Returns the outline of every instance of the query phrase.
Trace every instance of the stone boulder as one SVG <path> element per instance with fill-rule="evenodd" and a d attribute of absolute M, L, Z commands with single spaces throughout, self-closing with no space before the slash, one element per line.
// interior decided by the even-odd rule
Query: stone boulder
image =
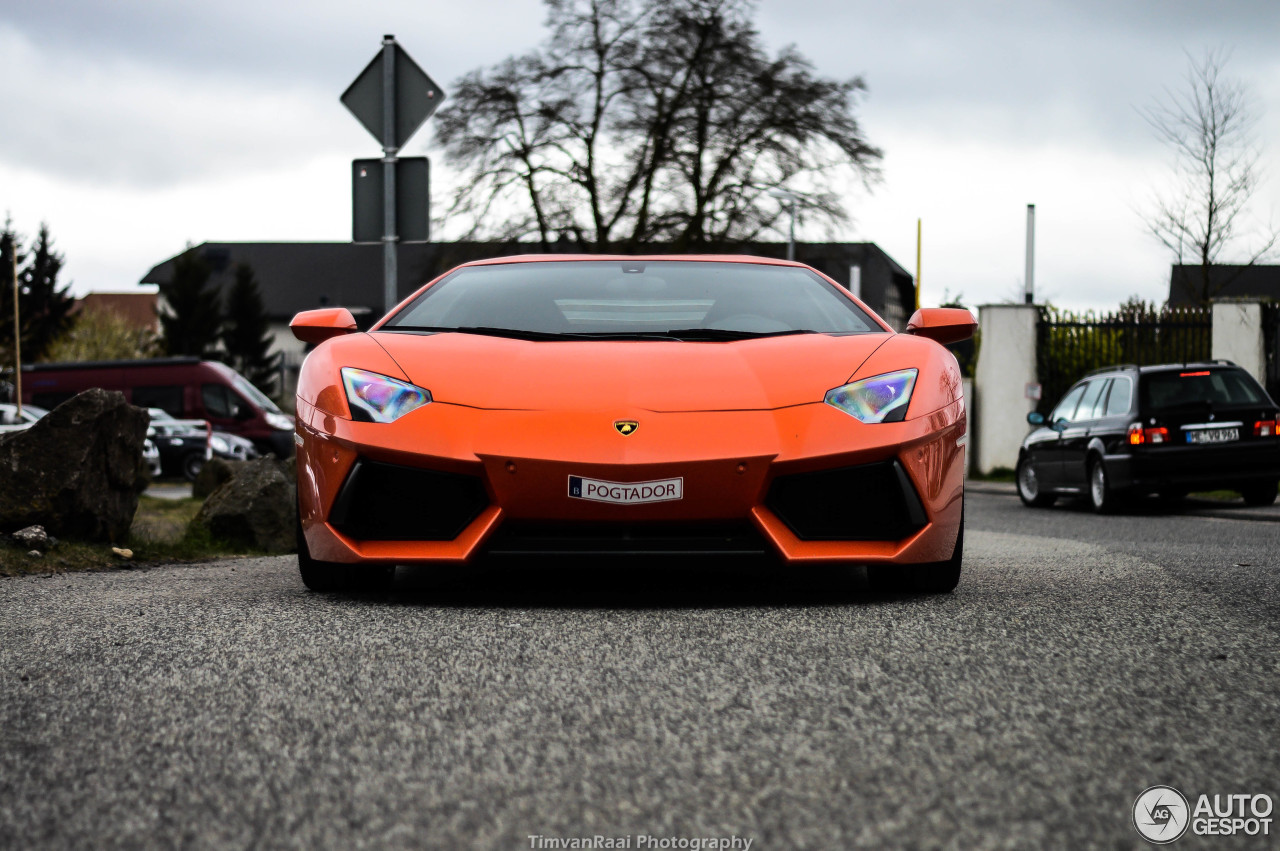
<path fill-rule="evenodd" d="M 145 486 L 142 455 L 149 417 L 145 410 L 128 404 L 121 392 L 92 389 L 83 392 L 62 404 L 27 429 L 0 436 L 0 529 L 11 531 L 34 525 L 43 526 L 51 535 L 86 540 L 122 541 L 127 535 L 138 504 L 139 493 Z"/>
<path fill-rule="evenodd" d="M 245 462 L 214 457 L 204 463 L 192 484 L 192 496 L 199 499 L 207 498 L 221 485 L 233 478 L 236 468 Z"/>
<path fill-rule="evenodd" d="M 212 537 L 237 545 L 272 552 L 289 552 L 295 550 L 296 504 L 296 481 L 285 464 L 270 457 L 230 465 L 231 477 L 217 487 L 208 497 L 192 522 L 193 527 L 205 529 Z"/>

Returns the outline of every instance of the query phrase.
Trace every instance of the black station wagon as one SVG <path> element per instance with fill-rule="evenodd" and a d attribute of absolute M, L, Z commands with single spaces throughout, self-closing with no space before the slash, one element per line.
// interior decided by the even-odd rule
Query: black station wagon
<path fill-rule="evenodd" d="M 1018 493 L 1026 506 L 1050 506 L 1058 496 L 1087 496 L 1096 512 L 1109 512 L 1130 496 L 1155 494 L 1174 501 L 1191 491 L 1238 490 L 1249 505 L 1268 505 L 1276 501 L 1280 469 L 1280 438 L 1277 434 L 1278 406 L 1248 372 L 1227 360 L 1200 363 L 1150 366 L 1122 365 L 1095 371 L 1071 387 L 1047 419 L 1034 411 L 1027 420 L 1036 427 L 1022 443 L 1016 474 Z"/>

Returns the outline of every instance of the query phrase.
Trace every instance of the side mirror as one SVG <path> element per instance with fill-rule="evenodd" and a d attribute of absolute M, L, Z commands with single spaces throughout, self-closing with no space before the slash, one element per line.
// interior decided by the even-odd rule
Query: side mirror
<path fill-rule="evenodd" d="M 1065 431 L 1069 424 L 1069 421 L 1065 418 L 1060 418 L 1051 425 L 1053 429 L 1059 432 Z"/>
<path fill-rule="evenodd" d="M 333 337 L 355 332 L 357 328 L 354 317 L 348 309 L 339 307 L 315 309 L 298 313 L 290 323 L 290 327 L 295 337 L 302 342 L 317 344 Z"/>
<path fill-rule="evenodd" d="M 1026 419 L 1029 424 L 1039 426 L 1045 424 L 1045 418 L 1041 413 L 1033 411 L 1028 413 Z"/>
<path fill-rule="evenodd" d="M 909 320 L 905 333 L 926 337 L 944 345 L 968 339 L 972 337 L 977 325 L 972 315 L 966 308 L 923 308 L 916 311 Z"/>

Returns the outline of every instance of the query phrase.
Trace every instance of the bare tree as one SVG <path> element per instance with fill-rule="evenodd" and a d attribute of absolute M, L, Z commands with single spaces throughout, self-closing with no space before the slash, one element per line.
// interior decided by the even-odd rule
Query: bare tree
<path fill-rule="evenodd" d="M 596 251 L 666 241 L 682 249 L 757 238 L 778 227 L 782 208 L 765 193 L 786 182 L 810 218 L 830 224 L 847 222 L 847 214 L 828 177 L 841 170 L 859 177 L 865 185 L 876 178 L 881 153 L 867 142 L 853 113 L 865 86 L 861 80 L 828 80 L 815 76 L 812 66 L 791 47 L 770 58 L 752 24 L 750 0 L 547 0 L 549 39 L 541 50 L 462 77 L 436 124 L 437 139 L 451 164 L 464 175 L 449 212 L 469 224 L 469 237 L 513 238 L 535 232 L 544 247 L 559 236 Z"/>
<path fill-rule="evenodd" d="M 1158 192 L 1147 218 L 1149 231 L 1176 255 L 1178 265 L 1199 265 L 1197 279 L 1185 281 L 1192 296 L 1205 305 L 1222 291 L 1232 279 L 1211 274 L 1211 266 L 1220 263 L 1226 251 L 1234 250 L 1247 267 L 1266 257 L 1276 245 L 1280 230 L 1249 222 L 1249 203 L 1260 182 L 1259 153 L 1254 134 L 1258 116 L 1246 85 L 1223 74 L 1229 53 L 1209 50 L 1198 60 L 1189 53 L 1185 91 L 1166 90 L 1165 98 L 1140 111 L 1158 137 L 1173 153 L 1174 182 L 1165 192 Z"/>

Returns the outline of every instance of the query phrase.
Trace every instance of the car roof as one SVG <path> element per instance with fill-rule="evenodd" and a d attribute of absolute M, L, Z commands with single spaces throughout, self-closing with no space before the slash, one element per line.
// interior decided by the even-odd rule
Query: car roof
<path fill-rule="evenodd" d="M 643 255 L 598 254 L 525 254 L 483 259 L 460 264 L 457 268 L 515 263 L 559 262 L 622 261 L 651 262 L 656 261 L 719 262 L 765 265 L 788 266 L 800 268 L 811 268 L 805 264 L 789 260 L 749 255 L 709 254 L 693 255 L 665 254 Z"/>
<path fill-rule="evenodd" d="M 1219 367 L 1240 368 L 1233 361 L 1222 359 L 1203 361 L 1194 361 L 1148 365 L 1120 364 L 1099 368 L 1089 372 L 1082 378 L 1090 378 L 1113 373 L 1133 373 L 1146 374 L 1156 372 L 1183 370 L 1189 368 L 1208 368 Z"/>

